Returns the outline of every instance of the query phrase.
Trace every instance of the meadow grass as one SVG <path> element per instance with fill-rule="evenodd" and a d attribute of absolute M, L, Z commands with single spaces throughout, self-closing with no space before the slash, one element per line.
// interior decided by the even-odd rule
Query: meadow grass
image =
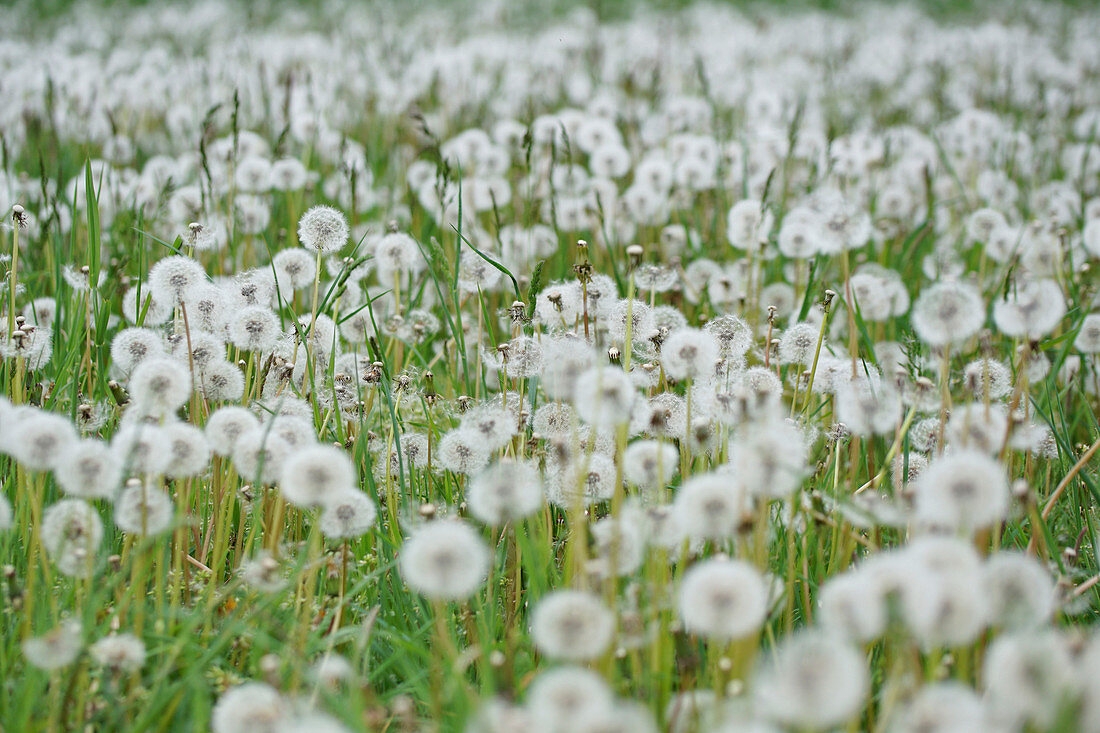
<path fill-rule="evenodd" d="M 1097 597 L 1097 258 L 1100 254 L 1099 82 L 1088 39 L 1097 14 L 1068 6 L 1015 5 L 1011 24 L 976 24 L 981 8 L 941 24 L 915 9 L 836 8 L 820 39 L 805 36 L 821 16 L 790 10 L 687 6 L 633 14 L 605 1 L 544 28 L 506 30 L 447 9 L 344 17 L 335 4 L 306 19 L 278 5 L 237 44 L 226 33 L 241 10 L 115 9 L 86 32 L 25 39 L 9 29 L 2 43 L 12 107 L 3 120 L 4 277 L 0 423 L 4 637 L 0 645 L 4 730 L 920 730 L 1096 730 L 1100 647 L 1091 631 Z M 904 50 L 884 60 L 881 34 Z M 242 420 L 240 436 L 214 420 Z"/>

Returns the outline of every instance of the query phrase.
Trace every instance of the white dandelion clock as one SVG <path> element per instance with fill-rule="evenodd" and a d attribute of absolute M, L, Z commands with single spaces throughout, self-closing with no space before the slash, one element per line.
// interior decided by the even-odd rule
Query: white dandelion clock
<path fill-rule="evenodd" d="M 1040 730 L 1048 730 L 1054 725 L 1060 714 L 1076 696 L 1079 683 L 1066 642 L 1057 632 L 1049 630 L 1034 633 L 1003 636 L 993 642 L 987 652 L 984 665 L 984 686 L 995 719 L 1005 725 L 1018 730 L 1030 724 Z"/>
<path fill-rule="evenodd" d="M 613 697 L 606 682 L 596 673 L 580 667 L 560 667 L 541 673 L 532 683 L 528 693 L 526 706 L 532 720 L 537 722 L 538 729 L 547 733 L 567 733 L 581 729 L 584 723 L 608 711 L 613 705 Z"/>
<path fill-rule="evenodd" d="M 667 375 L 673 379 L 679 380 L 704 378 L 713 374 L 719 358 L 720 348 L 717 338 L 707 331 L 689 328 L 684 328 L 671 333 L 661 346 L 661 362 Z"/>
<path fill-rule="evenodd" d="M 129 375 L 138 364 L 147 359 L 159 357 L 165 355 L 164 340 L 160 334 L 149 328 L 132 327 L 121 330 L 112 340 L 110 351 L 113 365 L 119 369 L 123 374 Z"/>
<path fill-rule="evenodd" d="M 104 637 L 92 644 L 89 650 L 92 658 L 97 665 L 116 673 L 125 673 L 137 671 L 144 665 L 146 656 L 146 646 L 136 635 L 123 633 Z"/>
<path fill-rule="evenodd" d="M 62 453 L 54 469 L 54 475 L 60 487 L 70 496 L 86 498 L 111 498 L 118 491 L 122 480 L 122 467 L 116 455 L 107 443 L 96 439 L 85 439 L 75 443 Z"/>
<path fill-rule="evenodd" d="M 338 210 L 329 206 L 314 206 L 305 212 L 299 221 L 298 236 L 302 246 L 317 253 L 328 254 L 339 252 L 347 243 L 350 233 L 346 217 Z"/>
<path fill-rule="evenodd" d="M 74 620 L 67 620 L 45 635 L 29 638 L 22 642 L 22 651 L 29 664 L 44 670 L 56 670 L 72 664 L 77 658 L 83 646 L 82 631 L 80 623 Z"/>
<path fill-rule="evenodd" d="M 829 729 L 843 724 L 858 715 L 864 703 L 869 685 L 869 678 L 864 657 L 847 643 L 821 632 L 803 630 L 780 643 L 773 656 L 756 680 L 754 697 L 759 710 L 767 717 L 783 725 L 808 730 Z"/>
<path fill-rule="evenodd" d="M 293 505 L 303 508 L 313 507 L 324 504 L 341 492 L 355 489 L 358 485 L 355 467 L 345 451 L 330 445 L 314 445 L 294 451 L 282 465 L 279 481 L 279 487 L 285 499 Z"/>
<path fill-rule="evenodd" d="M 752 501 L 741 484 L 729 474 L 718 472 L 695 476 L 686 481 L 677 493 L 674 505 L 687 534 L 694 539 L 722 541 L 734 538 L 751 519 L 753 507 Z"/>
<path fill-rule="evenodd" d="M 238 438 L 246 432 L 259 426 L 259 421 L 250 411 L 243 407 L 230 405 L 222 407 L 212 412 L 206 422 L 205 429 L 208 442 L 213 453 L 220 456 L 227 456 L 231 454 Z"/>
<path fill-rule="evenodd" d="M 437 456 L 440 466 L 455 473 L 471 475 L 476 473 L 486 466 L 490 457 L 490 448 L 485 444 L 484 437 L 476 429 L 464 428 L 457 428 L 446 433 L 439 442 Z"/>
<path fill-rule="evenodd" d="M 214 706 L 210 725 L 213 733 L 277 733 L 290 715 L 291 707 L 274 688 L 266 684 L 257 682 L 247 682 L 224 692 Z"/>
<path fill-rule="evenodd" d="M 279 479 L 284 463 L 294 448 L 286 439 L 275 433 L 266 426 L 258 425 L 240 433 L 232 450 L 231 456 L 239 474 L 248 480 L 266 484 L 273 484 Z"/>
<path fill-rule="evenodd" d="M 199 475 L 207 469 L 211 451 L 204 432 L 200 429 L 186 422 L 177 422 L 162 427 L 161 437 L 168 445 L 170 458 L 164 469 L 165 476 L 172 478 L 181 478 Z"/>
<path fill-rule="evenodd" d="M 185 403 L 191 395 L 192 387 L 191 375 L 187 366 L 172 358 L 160 357 L 143 360 L 134 370 L 129 381 L 129 389 L 136 408 L 148 415 L 163 416 L 173 413 Z"/>
<path fill-rule="evenodd" d="M 995 460 L 978 452 L 962 450 L 938 457 L 930 463 L 917 480 L 916 495 L 916 515 L 918 520 L 928 525 L 956 530 L 971 531 L 988 527 L 1006 517 L 1009 507 L 1009 490 L 1004 468 Z"/>
<path fill-rule="evenodd" d="M 896 733 L 924 733 L 998 730 L 991 721 L 982 700 L 974 690 L 964 684 L 956 682 L 941 682 L 923 686 L 917 693 L 894 717 L 890 730 Z"/>
<path fill-rule="evenodd" d="M 89 576 L 94 568 L 96 554 L 103 537 L 103 525 L 98 513 L 91 505 L 79 499 L 64 499 L 48 507 L 42 515 L 41 534 L 42 544 L 61 572 L 70 576 Z"/>
<path fill-rule="evenodd" d="M 621 369 L 613 367 L 597 367 L 581 374 L 577 379 L 574 395 L 574 405 L 580 418 L 596 427 L 613 427 L 629 421 L 636 396 L 636 390 L 629 376 Z"/>
<path fill-rule="evenodd" d="M 1022 630 L 1038 628 L 1050 621 L 1056 609 L 1057 596 L 1054 581 L 1044 566 L 1033 556 L 1017 552 L 1002 551 L 993 554 L 985 561 L 983 571 L 984 586 L 990 598 L 991 624 L 1011 630 Z"/>
<path fill-rule="evenodd" d="M 230 341 L 239 348 L 246 351 L 267 352 L 274 349 L 282 335 L 278 317 L 267 306 L 250 306 L 237 311 L 230 317 L 228 331 Z"/>
<path fill-rule="evenodd" d="M 50 470 L 56 467 L 68 449 L 77 442 L 77 432 L 70 421 L 59 415 L 37 410 L 20 412 L 18 418 L 12 415 L 7 419 L 15 418 L 14 423 L 3 429 L 3 440 L 5 451 L 26 468 L 36 471 Z"/>
<path fill-rule="evenodd" d="M 125 532 L 141 536 L 155 536 L 169 529 L 174 515 L 174 508 L 171 498 L 160 488 L 133 479 L 121 492 L 115 502 L 114 513 L 114 520 L 117 527 Z"/>
<path fill-rule="evenodd" d="M 183 301 L 191 289 L 197 285 L 206 281 L 206 274 L 201 265 L 192 258 L 180 255 L 173 255 L 160 260 L 149 271 L 149 287 L 155 300 L 166 303 L 176 304 Z"/>
<path fill-rule="evenodd" d="M 610 645 L 615 628 L 614 615 L 605 606 L 599 597 L 586 591 L 572 590 L 556 590 L 541 598 L 535 606 L 531 623 L 532 639 L 541 652 L 551 658 L 578 661 L 599 658 Z"/>
<path fill-rule="evenodd" d="M 322 532 L 328 537 L 335 539 L 343 539 L 359 537 L 373 529 L 377 515 L 377 507 L 370 497 L 357 489 L 349 489 L 336 492 L 325 500 L 319 521 Z"/>
<path fill-rule="evenodd" d="M 820 607 L 818 618 L 821 626 L 831 632 L 858 643 L 867 643 L 878 637 L 885 631 L 887 622 L 887 607 L 879 586 L 870 574 L 856 570 L 832 577 L 822 585 L 819 599 Z"/>
<path fill-rule="evenodd" d="M 440 520 L 422 526 L 402 546 L 399 556 L 399 566 L 402 577 L 412 590 L 434 600 L 463 600 L 476 593 L 487 577 L 491 560 L 490 550 L 478 532 L 468 524 L 458 520 Z"/>
<path fill-rule="evenodd" d="M 960 282 L 945 281 L 931 285 L 923 290 L 913 306 L 911 317 L 912 325 L 918 336 L 926 343 L 935 348 L 963 342 L 976 334 L 985 322 L 986 308 L 980 294 L 974 286 Z"/>
<path fill-rule="evenodd" d="M 708 559 L 693 566 L 684 576 L 679 592 L 678 601 L 679 614 L 685 630 L 709 639 L 727 641 L 744 637 L 759 629 L 765 618 L 767 607 L 767 588 L 759 572 L 750 564 L 737 560 Z"/>
<path fill-rule="evenodd" d="M 466 494 L 467 505 L 471 515 L 484 524 L 496 526 L 509 522 L 518 521 L 534 513 L 545 504 L 541 477 L 537 466 L 529 462 L 505 460 L 491 466 L 474 476 L 469 483 Z"/>
<path fill-rule="evenodd" d="M 654 440 L 640 440 L 629 444 L 623 456 L 623 475 L 627 482 L 641 489 L 652 491 L 665 485 L 679 470 L 680 453 L 673 444 Z"/>

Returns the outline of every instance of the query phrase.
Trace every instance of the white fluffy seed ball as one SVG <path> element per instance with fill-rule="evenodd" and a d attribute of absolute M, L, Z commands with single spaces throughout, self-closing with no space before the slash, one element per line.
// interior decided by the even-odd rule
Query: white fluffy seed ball
<path fill-rule="evenodd" d="M 685 575 L 679 592 L 679 612 L 686 630 L 707 638 L 726 640 L 741 638 L 758 629 L 764 621 L 767 608 L 767 591 L 763 578 L 753 565 L 738 560 L 710 559 L 695 565 Z"/>
<path fill-rule="evenodd" d="M 478 532 L 468 524 L 459 520 L 444 520 L 430 523 L 421 528 L 404 543 L 399 558 L 401 575 L 410 588 L 433 600 L 462 600 L 474 594 L 487 577 L 491 559 L 489 548 Z"/>
<path fill-rule="evenodd" d="M 596 595 L 586 591 L 565 589 L 551 592 L 540 600 L 534 610 L 531 627 L 532 638 L 540 651 L 549 657 L 572 660 L 589 660 L 600 656 L 610 644 L 614 633 L 614 616 Z"/>
<path fill-rule="evenodd" d="M 304 213 L 299 222 L 298 234 L 301 244 L 308 249 L 325 254 L 337 252 L 346 245 L 350 233 L 347 221 L 343 213 L 331 206 L 314 206 Z"/>

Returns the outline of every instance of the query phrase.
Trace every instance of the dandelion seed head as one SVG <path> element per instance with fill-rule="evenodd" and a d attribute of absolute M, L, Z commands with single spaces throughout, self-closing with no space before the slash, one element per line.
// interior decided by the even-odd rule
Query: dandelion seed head
<path fill-rule="evenodd" d="M 679 592 L 678 603 L 679 614 L 686 630 L 708 639 L 727 640 L 741 638 L 755 631 L 763 623 L 767 607 L 767 592 L 765 584 L 758 571 L 747 563 L 737 560 L 708 559 L 693 565 L 684 576 Z"/>
<path fill-rule="evenodd" d="M 64 499 L 47 508 L 42 516 L 41 533 L 42 544 L 61 572 L 70 576 L 90 576 L 95 566 L 96 554 L 103 537 L 103 527 L 101 519 L 93 507 L 81 499 Z"/>
<path fill-rule="evenodd" d="M 22 651 L 29 664 L 44 670 L 56 670 L 72 664 L 77 658 L 83 645 L 81 624 L 74 620 L 67 620 L 45 635 L 29 638 L 22 642 Z"/>
<path fill-rule="evenodd" d="M 329 445 L 314 445 L 300 448 L 289 455 L 283 464 L 280 472 L 279 487 L 285 499 L 295 506 L 306 508 L 326 504 L 342 492 L 354 490 L 358 485 L 355 467 L 345 451 Z"/>
<path fill-rule="evenodd" d="M 459 520 L 438 520 L 424 525 L 406 540 L 400 551 L 398 560 L 402 578 L 413 591 L 436 600 L 463 600 L 476 593 L 489 572 L 491 559 L 489 548 L 478 532 L 469 525 Z"/>
<path fill-rule="evenodd" d="M 506 460 L 495 463 L 472 478 L 468 486 L 466 495 L 469 512 L 479 521 L 494 527 L 507 522 L 520 520 L 541 508 L 545 502 L 540 474 L 537 466 L 525 461 Z"/>
<path fill-rule="evenodd" d="M 114 514 L 115 525 L 121 530 L 140 536 L 155 536 L 169 529 L 174 513 L 173 501 L 163 490 L 149 484 L 136 480 L 129 483 L 120 493 L 115 501 Z"/>
<path fill-rule="evenodd" d="M 90 652 L 93 659 L 99 666 L 107 668 L 116 673 L 137 671 L 144 665 L 146 656 L 146 648 L 144 643 L 137 637 L 131 634 L 113 634 L 102 638 L 91 645 Z"/>
<path fill-rule="evenodd" d="M 611 643 L 615 625 L 614 616 L 604 605 L 598 597 L 586 591 L 572 590 L 555 590 L 542 597 L 535 606 L 531 623 L 532 639 L 541 652 L 549 657 L 577 661 L 598 658 Z"/>
<path fill-rule="evenodd" d="M 331 206 L 314 206 L 306 211 L 299 220 L 298 231 L 299 240 L 306 249 L 325 254 L 337 252 L 346 245 L 350 234 L 348 223 L 343 213 Z"/>

